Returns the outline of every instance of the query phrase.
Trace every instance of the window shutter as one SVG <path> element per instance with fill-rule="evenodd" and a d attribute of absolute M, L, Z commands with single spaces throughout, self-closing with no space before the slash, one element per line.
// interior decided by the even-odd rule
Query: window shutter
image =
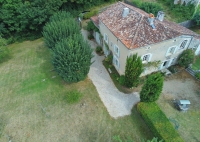
<path fill-rule="evenodd" d="M 118 47 L 118 57 L 120 57 L 120 51 Z"/>
<path fill-rule="evenodd" d="M 169 52 L 171 48 L 168 48 L 168 49 L 165 56 L 168 56 L 169 54 Z"/>
<path fill-rule="evenodd" d="M 152 54 L 149 54 L 148 58 L 148 62 L 150 62 L 152 57 Z"/>

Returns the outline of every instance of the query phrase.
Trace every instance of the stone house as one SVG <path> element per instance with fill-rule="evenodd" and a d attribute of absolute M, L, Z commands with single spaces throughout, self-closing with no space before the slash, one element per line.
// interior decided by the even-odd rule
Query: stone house
<path fill-rule="evenodd" d="M 196 55 L 200 54 L 200 36 L 192 31 L 173 22 L 168 21 L 164 19 L 164 14 L 161 10 L 155 18 L 153 14 L 149 14 L 135 7 L 129 5 L 122 2 L 117 2 L 106 9 L 100 13 L 96 16 L 91 17 L 91 19 L 98 29 L 99 29 L 100 33 L 94 31 L 94 36 L 98 44 L 102 45 L 104 52 L 106 56 L 112 53 L 113 57 L 113 64 L 120 75 L 124 74 L 125 72 L 126 59 L 131 55 L 137 53 L 141 58 L 142 62 L 146 65 L 150 62 L 162 61 L 157 67 L 146 67 L 144 73 L 143 71 L 142 75 L 150 74 L 149 73 L 167 68 L 172 65 L 176 63 L 178 57 L 185 49 L 190 48 L 194 49 Z"/>

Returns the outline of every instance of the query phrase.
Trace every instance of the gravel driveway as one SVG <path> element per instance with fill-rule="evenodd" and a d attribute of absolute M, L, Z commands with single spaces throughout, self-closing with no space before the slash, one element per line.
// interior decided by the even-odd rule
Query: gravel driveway
<path fill-rule="evenodd" d="M 97 90 L 102 101 L 107 109 L 107 110 L 111 116 L 111 117 L 116 118 L 131 114 L 131 110 L 134 105 L 140 101 L 139 94 L 136 92 L 129 94 L 125 94 L 119 91 L 118 90 L 113 83 L 107 71 L 104 66 L 103 67 L 102 61 L 104 58 L 104 56 L 100 56 L 95 53 L 95 51 L 93 52 L 94 56 L 92 60 L 92 61 L 96 61 L 91 65 L 88 77 L 91 79 Z M 97 46 L 96 42 L 89 40 L 88 41 L 93 49 Z M 82 33 L 85 39 L 87 40 L 88 31 L 82 30 Z"/>

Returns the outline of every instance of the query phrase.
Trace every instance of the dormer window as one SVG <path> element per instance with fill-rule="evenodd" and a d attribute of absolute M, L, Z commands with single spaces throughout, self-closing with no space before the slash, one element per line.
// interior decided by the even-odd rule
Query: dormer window
<path fill-rule="evenodd" d="M 187 44 L 187 40 L 185 40 L 181 43 L 180 48 L 180 49 L 184 49 L 185 48 Z"/>
<path fill-rule="evenodd" d="M 145 63 L 150 62 L 152 55 L 153 54 L 148 53 L 150 54 L 146 54 L 141 57 L 142 63 Z"/>

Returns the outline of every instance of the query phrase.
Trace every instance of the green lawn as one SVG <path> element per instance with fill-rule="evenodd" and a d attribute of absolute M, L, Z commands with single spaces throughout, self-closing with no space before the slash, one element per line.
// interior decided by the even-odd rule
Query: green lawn
<path fill-rule="evenodd" d="M 200 70 L 200 56 L 198 57 L 197 57 L 195 61 L 192 65 L 192 69 L 195 70 Z"/>
<path fill-rule="evenodd" d="M 117 119 L 116 120 L 110 117 L 106 109 L 101 101 L 95 88 L 90 79 L 86 79 L 78 83 L 68 84 L 62 81 L 53 70 L 50 60 L 49 50 L 43 45 L 43 39 L 39 39 L 34 41 L 27 41 L 20 43 L 16 43 L 9 46 L 12 55 L 10 59 L 0 64 L 0 125 L 0 141 L 4 142 L 10 140 L 17 142 L 45 142 L 49 141 L 54 142 L 79 142 L 93 141 L 106 142 L 113 141 L 113 136 L 120 135 L 121 139 L 126 139 L 129 137 L 135 141 L 133 142 L 139 142 L 143 139 L 150 139 L 153 137 L 151 133 L 136 110 L 136 108 L 133 108 L 132 115 Z M 65 98 L 66 93 L 71 90 L 79 90 L 83 95 L 79 103 L 74 104 L 68 104 Z"/>

